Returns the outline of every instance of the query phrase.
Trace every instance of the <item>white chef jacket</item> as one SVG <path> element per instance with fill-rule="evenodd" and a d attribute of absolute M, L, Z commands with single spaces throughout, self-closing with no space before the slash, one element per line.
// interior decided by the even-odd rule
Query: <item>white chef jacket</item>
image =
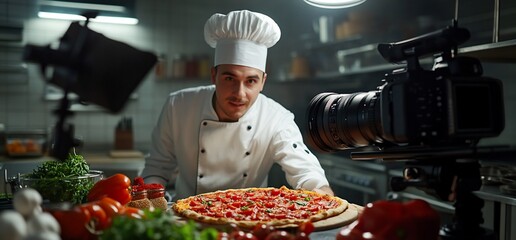
<path fill-rule="evenodd" d="M 296 189 L 302 188 L 310 190 L 329 185 L 319 161 L 305 146 L 300 130 L 294 121 L 294 115 L 275 101 L 261 94 L 245 115 L 240 118 L 238 122 L 220 122 L 212 104 L 212 99 L 216 86 L 210 85 L 181 90 L 170 94 L 152 134 L 152 146 L 142 174 L 146 182 L 156 182 L 166 185 L 174 182 L 176 193 L 175 200 L 202 193 L 232 188 L 263 187 L 267 186 L 267 177 L 273 163 L 278 163 L 285 173 L 287 182 Z"/>

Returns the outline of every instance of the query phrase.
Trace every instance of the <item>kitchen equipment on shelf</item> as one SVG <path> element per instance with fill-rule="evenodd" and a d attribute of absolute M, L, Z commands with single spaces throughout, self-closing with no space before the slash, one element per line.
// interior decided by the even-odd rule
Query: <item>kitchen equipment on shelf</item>
<path fill-rule="evenodd" d="M 9 157 L 39 157 L 45 154 L 47 149 L 48 135 L 45 129 L 35 129 L 33 130 L 8 130 L 5 134 L 5 146 L 6 152 Z"/>
<path fill-rule="evenodd" d="M 132 118 L 127 117 L 123 117 L 118 123 L 116 126 L 115 130 L 114 149 L 117 150 L 132 150 L 134 146 L 133 129 L 133 125 Z"/>

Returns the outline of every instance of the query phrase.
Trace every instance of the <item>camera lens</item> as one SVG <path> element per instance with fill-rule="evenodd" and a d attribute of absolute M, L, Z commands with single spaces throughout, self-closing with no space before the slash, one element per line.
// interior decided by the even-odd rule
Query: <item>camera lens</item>
<path fill-rule="evenodd" d="M 380 112 L 378 97 L 379 93 L 375 91 L 348 94 L 326 93 L 321 93 L 317 95 L 310 101 L 307 114 L 308 120 L 309 142 L 321 150 L 326 151 L 343 150 L 351 148 L 367 146 L 374 142 L 383 142 L 380 136 L 381 130 L 381 125 L 379 120 Z"/>

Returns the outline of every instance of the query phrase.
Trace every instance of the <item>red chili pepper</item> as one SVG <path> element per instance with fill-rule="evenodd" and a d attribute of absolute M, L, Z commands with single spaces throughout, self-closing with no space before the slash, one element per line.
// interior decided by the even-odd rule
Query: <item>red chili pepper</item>
<path fill-rule="evenodd" d="M 438 239 L 440 224 L 440 219 L 438 214 L 427 202 L 417 199 L 405 203 L 381 200 L 368 204 L 363 211 L 357 220 L 348 226 L 342 228 L 337 235 L 336 240 L 357 240 L 370 239 L 393 240 L 410 240 L 414 239 L 423 240 L 434 240 Z"/>
<path fill-rule="evenodd" d="M 100 200 L 105 197 L 109 197 L 117 201 L 121 204 L 124 205 L 131 201 L 131 193 L 130 189 L 131 185 L 131 180 L 126 175 L 120 174 L 115 174 L 115 175 L 99 181 L 95 184 L 89 192 L 87 198 L 89 202 Z"/>

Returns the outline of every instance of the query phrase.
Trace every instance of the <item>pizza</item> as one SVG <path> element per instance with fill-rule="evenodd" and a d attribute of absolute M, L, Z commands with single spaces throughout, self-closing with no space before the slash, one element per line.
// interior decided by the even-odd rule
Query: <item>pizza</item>
<path fill-rule="evenodd" d="M 176 201 L 172 206 L 172 210 L 179 215 L 185 218 L 190 219 L 209 224 L 235 224 L 240 227 L 247 228 L 252 228 L 257 225 L 265 223 L 269 225 L 278 227 L 280 226 L 295 225 L 309 221 L 314 222 L 329 218 L 343 213 L 348 207 L 348 202 L 338 197 L 318 193 L 301 189 L 297 190 L 291 189 L 284 186 L 278 188 L 251 188 L 222 190 L 193 196 Z"/>

